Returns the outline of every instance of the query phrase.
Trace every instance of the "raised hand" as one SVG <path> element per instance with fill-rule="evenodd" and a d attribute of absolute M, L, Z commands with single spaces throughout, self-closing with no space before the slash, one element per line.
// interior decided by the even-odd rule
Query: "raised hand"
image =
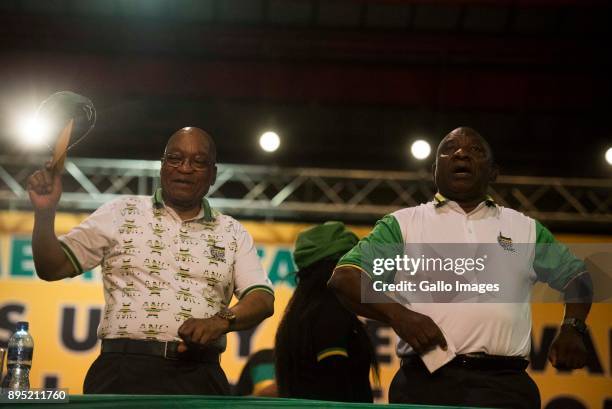
<path fill-rule="evenodd" d="M 61 175 L 53 171 L 53 168 L 51 162 L 45 163 L 45 168 L 35 172 L 28 178 L 27 185 L 27 189 L 30 199 L 35 211 L 55 210 L 62 193 Z"/>

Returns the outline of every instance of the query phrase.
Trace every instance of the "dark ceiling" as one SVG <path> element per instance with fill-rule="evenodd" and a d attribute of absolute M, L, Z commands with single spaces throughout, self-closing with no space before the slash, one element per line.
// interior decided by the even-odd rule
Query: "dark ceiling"
<path fill-rule="evenodd" d="M 198 0 L 65 0 L 15 1 L 0 1 L 1 150 L 19 152 L 7 129 L 17 111 L 33 107 L 53 92 L 67 88 L 92 98 L 98 110 L 98 125 L 88 140 L 75 148 L 74 156 L 158 159 L 168 136 L 181 126 L 194 125 L 207 129 L 216 137 L 221 162 L 380 169 L 415 169 L 419 166 L 407 156 L 409 142 L 419 136 L 435 142 L 456 126 L 469 124 L 490 140 L 504 174 L 610 177 L 612 170 L 603 160 L 604 148 L 612 146 L 610 21 L 612 16 L 608 2 L 576 0 L 489 1 L 465 0 L 448 1 Z M 257 145 L 258 134 L 271 127 L 282 136 L 282 146 L 275 154 L 262 154 Z"/>

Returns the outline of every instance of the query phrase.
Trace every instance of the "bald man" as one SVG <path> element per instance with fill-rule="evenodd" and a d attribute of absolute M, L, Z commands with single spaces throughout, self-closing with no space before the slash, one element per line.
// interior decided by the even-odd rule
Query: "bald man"
<path fill-rule="evenodd" d="M 374 229 L 340 260 L 328 284 L 355 313 L 390 324 L 400 338 L 397 349 L 402 365 L 390 385 L 389 402 L 396 403 L 525 409 L 540 409 L 540 398 L 537 386 L 526 372 L 530 348 L 531 316 L 529 296 L 534 281 L 542 281 L 565 294 L 566 306 L 561 328 L 550 349 L 549 359 L 556 368 L 574 369 L 584 367 L 586 360 L 586 350 L 583 338 L 592 295 L 591 282 L 584 263 L 576 258 L 539 222 L 516 211 L 499 205 L 487 193 L 489 184 L 495 181 L 498 171 L 490 146 L 484 138 L 472 128 L 460 127 L 450 132 L 438 145 L 434 170 L 434 180 L 438 191 L 432 201 L 417 206 L 401 209 L 380 219 Z M 411 251 L 416 248 L 425 251 L 434 248 L 438 257 L 453 261 L 474 261 L 475 245 L 486 260 L 478 274 L 465 274 L 473 283 L 488 277 L 494 280 L 488 284 L 501 286 L 500 294 L 493 291 L 476 300 L 473 292 L 447 293 L 458 297 L 450 298 L 441 290 L 417 294 L 404 291 L 380 293 L 375 302 L 361 298 L 361 294 L 381 287 L 384 277 L 376 267 L 376 260 L 384 260 L 400 252 L 415 258 L 422 256 Z M 401 274 L 399 266 L 388 271 L 392 284 L 404 278 L 421 289 L 420 283 L 433 283 L 436 278 L 455 286 L 465 272 L 457 268 L 441 276 L 438 271 L 421 268 L 411 272 L 414 277 Z M 507 289 L 520 288 L 518 296 L 511 298 Z"/>
<path fill-rule="evenodd" d="M 205 197 L 216 176 L 216 149 L 212 137 L 200 128 L 188 127 L 175 132 L 168 141 L 161 162 L 161 187 L 151 196 L 125 196 L 104 205 L 68 233 L 58 238 L 53 230 L 56 208 L 62 193 L 61 176 L 52 174 L 49 168 L 35 172 L 28 180 L 28 190 L 35 213 L 32 248 L 37 274 L 42 280 L 53 281 L 76 276 L 97 266 L 101 266 L 106 309 L 97 332 L 102 344 L 101 353 L 91 366 L 84 381 L 83 393 L 142 394 L 229 394 L 229 384 L 219 363 L 219 355 L 226 348 L 226 332 L 251 328 L 273 314 L 273 292 L 271 284 L 259 261 L 252 238 L 239 222 L 212 209 Z M 234 294 L 239 300 L 231 309 L 229 304 Z"/>

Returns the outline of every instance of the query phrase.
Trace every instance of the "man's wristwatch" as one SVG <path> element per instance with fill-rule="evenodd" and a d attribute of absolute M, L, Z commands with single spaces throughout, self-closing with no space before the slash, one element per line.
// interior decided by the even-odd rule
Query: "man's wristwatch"
<path fill-rule="evenodd" d="M 584 321 L 580 319 L 571 317 L 573 318 L 567 318 L 563 320 L 562 325 L 563 326 L 568 326 L 573 328 L 581 334 L 582 334 L 586 333 L 587 327 Z"/>
<path fill-rule="evenodd" d="M 236 319 L 236 316 L 234 312 L 232 312 L 229 308 L 225 307 L 224 307 L 216 313 L 215 316 L 227 320 L 229 323 L 230 329 Z"/>

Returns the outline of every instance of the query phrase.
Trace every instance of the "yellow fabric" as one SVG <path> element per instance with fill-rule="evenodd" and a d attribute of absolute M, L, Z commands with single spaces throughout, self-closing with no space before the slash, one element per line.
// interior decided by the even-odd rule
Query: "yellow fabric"
<path fill-rule="evenodd" d="M 317 362 L 319 362 L 326 358 L 327 358 L 331 356 L 341 356 L 348 357 L 348 354 L 346 350 L 342 348 L 329 348 L 318 353 L 317 356 Z"/>

